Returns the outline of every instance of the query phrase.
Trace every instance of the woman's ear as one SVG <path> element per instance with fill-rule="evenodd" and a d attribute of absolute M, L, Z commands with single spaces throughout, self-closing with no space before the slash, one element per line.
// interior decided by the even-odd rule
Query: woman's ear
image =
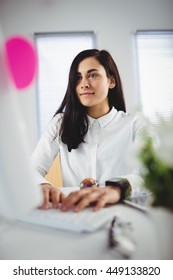
<path fill-rule="evenodd" d="M 115 78 L 112 76 L 111 75 L 110 80 L 109 88 L 112 89 L 116 86 Z"/>

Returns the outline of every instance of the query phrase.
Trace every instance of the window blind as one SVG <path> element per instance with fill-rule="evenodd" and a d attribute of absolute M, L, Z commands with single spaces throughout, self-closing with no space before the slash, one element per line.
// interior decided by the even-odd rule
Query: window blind
<path fill-rule="evenodd" d="M 152 122 L 156 123 L 160 115 L 166 119 L 173 115 L 173 31 L 137 31 L 136 34 L 137 57 L 139 78 L 139 87 L 142 109 L 144 113 Z"/>

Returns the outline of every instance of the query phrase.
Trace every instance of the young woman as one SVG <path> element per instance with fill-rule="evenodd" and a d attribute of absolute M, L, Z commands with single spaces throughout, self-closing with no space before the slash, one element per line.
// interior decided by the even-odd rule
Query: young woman
<path fill-rule="evenodd" d="M 44 195 L 43 209 L 49 208 L 49 201 L 52 201 L 53 207 L 57 207 L 61 201 L 61 210 L 66 211 L 72 207 L 77 212 L 94 203 L 94 210 L 98 210 L 108 204 L 113 204 L 118 202 L 125 197 L 130 188 L 133 190 L 139 185 L 140 178 L 129 165 L 127 159 L 127 153 L 132 147 L 138 135 L 143 127 L 143 123 L 140 118 L 126 113 L 125 103 L 123 93 L 121 81 L 116 64 L 110 54 L 104 50 L 90 49 L 81 52 L 76 56 L 71 65 L 68 84 L 66 93 L 61 105 L 55 114 L 43 136 L 41 138 L 33 154 L 32 159 L 39 174 L 39 183 L 42 187 Z M 81 181 L 86 178 L 93 178 L 97 180 L 100 187 L 95 186 L 72 192 L 69 196 L 65 197 L 59 189 L 53 188 L 49 182 L 44 179 L 54 159 L 59 153 L 63 180 L 63 187 L 75 187 L 79 186 Z"/>

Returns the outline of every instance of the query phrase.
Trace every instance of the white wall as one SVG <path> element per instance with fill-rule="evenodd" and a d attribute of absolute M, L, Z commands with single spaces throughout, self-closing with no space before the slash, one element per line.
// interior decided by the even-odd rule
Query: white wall
<path fill-rule="evenodd" d="M 139 99 L 137 78 L 135 66 L 135 52 L 133 36 L 135 31 L 141 29 L 173 29 L 173 0 L 87 0 L 36 0 L 0 0 L 0 21 L 5 38 L 14 34 L 31 35 L 35 32 L 58 31 L 73 31 L 94 30 L 97 35 L 97 47 L 100 49 L 106 49 L 111 52 L 118 66 L 122 78 L 126 100 L 128 110 L 133 111 L 138 104 Z M 25 93 L 28 103 L 32 103 L 33 94 Z M 29 111 L 29 119 L 32 119 L 33 112 Z"/>

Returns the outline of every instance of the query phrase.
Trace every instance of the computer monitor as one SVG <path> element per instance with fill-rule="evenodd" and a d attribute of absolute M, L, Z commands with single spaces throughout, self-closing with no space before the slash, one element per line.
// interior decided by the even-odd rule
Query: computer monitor
<path fill-rule="evenodd" d="M 0 44 L 0 216 L 9 219 L 16 219 L 23 215 L 33 208 L 37 207 L 41 204 L 42 194 L 38 185 L 36 184 L 35 175 L 30 162 L 30 156 L 29 152 L 27 131 L 26 124 L 23 117 L 22 117 L 20 105 L 18 101 L 17 94 L 19 94 L 10 84 L 4 54 L 3 46 Z"/>

